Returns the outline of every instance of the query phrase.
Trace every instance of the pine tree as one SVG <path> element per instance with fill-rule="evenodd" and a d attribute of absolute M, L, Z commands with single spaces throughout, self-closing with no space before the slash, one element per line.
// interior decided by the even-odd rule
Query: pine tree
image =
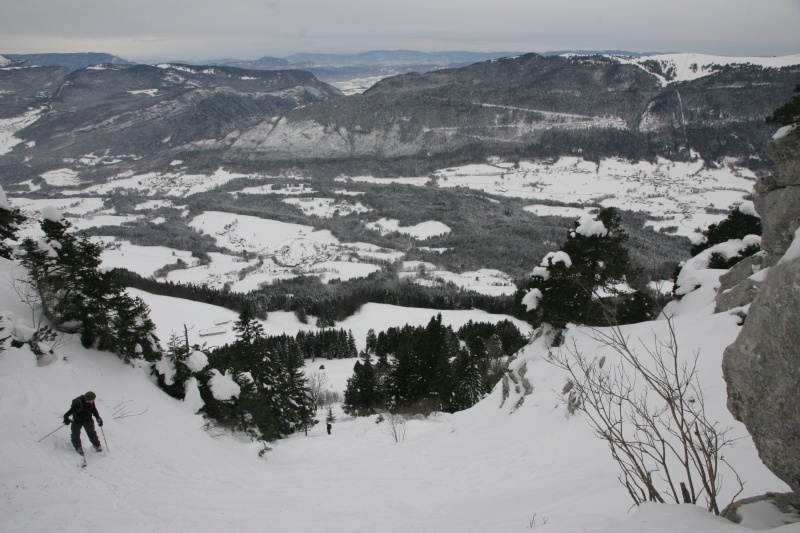
<path fill-rule="evenodd" d="M 311 399 L 311 394 L 303 370 L 304 364 L 298 350 L 292 348 L 287 355 L 284 366 L 281 370 L 273 400 L 278 426 L 282 434 L 289 434 L 297 431 L 304 430 L 313 425 L 316 408 Z"/>
<path fill-rule="evenodd" d="M 149 309 L 141 299 L 129 297 L 114 271 L 99 271 L 101 247 L 92 243 L 84 236 L 78 237 L 69 231 L 71 225 L 64 219 L 51 218 L 42 219 L 41 227 L 45 237 L 37 241 L 27 237 L 21 244 L 22 255 L 20 261 L 28 272 L 28 285 L 40 304 L 44 315 L 57 330 L 80 334 L 82 345 L 112 351 L 127 362 L 134 358 L 141 357 L 149 361 L 156 361 L 161 351 L 154 333 L 155 327 L 149 317 Z"/>
<path fill-rule="evenodd" d="M 234 324 L 233 329 L 237 337 L 237 343 L 242 347 L 250 351 L 254 350 L 256 345 L 265 337 L 263 326 L 259 322 L 250 306 L 246 306 Z"/>
<path fill-rule="evenodd" d="M 241 313 L 233 328 L 238 338 L 228 351 L 228 363 L 233 371 L 235 380 L 242 390 L 237 404 L 239 425 L 241 429 L 266 440 L 273 440 L 281 435 L 281 429 L 278 421 L 279 415 L 276 411 L 275 398 L 281 377 L 276 363 L 266 347 L 263 327 L 256 317 L 251 307 L 247 306 Z"/>
<path fill-rule="evenodd" d="M 367 333 L 366 338 L 366 345 L 365 349 L 367 353 L 372 354 L 376 354 L 377 342 L 377 337 L 374 329 L 370 328 Z"/>
<path fill-rule="evenodd" d="M 367 416 L 374 413 L 376 409 L 382 406 L 383 396 L 380 389 L 376 372 L 371 362 L 369 354 L 365 352 L 363 356 L 363 361 L 357 361 L 354 366 L 353 375 L 348 379 L 344 394 L 343 408 L 346 413 L 357 416 Z"/>
<path fill-rule="evenodd" d="M 11 209 L 2 187 L 0 187 L 0 257 L 10 259 L 12 249 L 9 241 L 16 241 L 17 237 L 16 232 L 19 225 L 26 220 L 18 209 Z"/>
<path fill-rule="evenodd" d="M 703 241 L 692 246 L 690 250 L 691 255 L 694 256 L 706 249 L 718 244 L 734 239 L 741 239 L 748 235 L 761 235 L 762 231 L 760 218 L 740 211 L 738 207 L 730 212 L 727 218 L 716 224 L 711 224 L 706 231 L 702 232 L 705 237 Z M 757 252 L 758 248 L 752 252 Z"/>
<path fill-rule="evenodd" d="M 795 86 L 794 92 L 798 93 L 788 102 L 774 111 L 773 114 L 765 119 L 767 124 L 779 126 L 788 126 L 800 123 L 800 84 Z"/>
<path fill-rule="evenodd" d="M 484 396 L 484 385 L 482 372 L 476 355 L 472 354 L 467 350 L 461 350 L 453 365 L 455 377 L 458 384 L 454 395 L 453 406 L 453 410 L 461 410 L 469 408 L 478 402 Z"/>
<path fill-rule="evenodd" d="M 332 410 L 332 406 L 328 406 L 327 414 L 326 419 L 326 423 L 330 424 L 335 423 L 336 419 Z"/>
<path fill-rule="evenodd" d="M 529 314 L 537 323 L 545 322 L 562 329 L 570 322 L 581 324 L 600 325 L 606 321 L 605 310 L 598 293 L 615 294 L 614 285 L 625 281 L 626 275 L 632 272 L 626 247 L 627 236 L 620 226 L 620 216 L 614 208 L 606 208 L 599 213 L 595 220 L 603 223 L 607 233 L 584 235 L 576 231 L 579 223 L 575 223 L 575 229 L 570 232 L 560 250 L 561 254 L 549 255 L 543 265 L 547 272 L 539 272 L 531 278 L 526 288 L 537 290 L 542 294 L 538 304 Z M 523 290 L 517 293 L 518 302 L 527 291 Z"/>

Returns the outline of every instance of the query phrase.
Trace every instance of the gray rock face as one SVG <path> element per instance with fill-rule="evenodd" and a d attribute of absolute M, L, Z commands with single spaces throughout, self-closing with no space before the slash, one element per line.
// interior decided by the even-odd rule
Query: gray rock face
<path fill-rule="evenodd" d="M 800 258 L 772 267 L 754 299 L 742 330 L 734 343 L 725 350 L 723 361 L 723 371 L 728 390 L 728 408 L 735 417 L 744 423 L 752 436 L 763 462 L 800 497 Z M 762 218 L 762 249 L 767 253 L 763 265 L 775 265 L 788 248 L 800 223 L 800 127 L 788 135 L 769 144 L 767 150 L 775 160 L 775 166 L 771 176 L 761 180 L 756 187 L 755 206 Z M 717 308 L 738 303 L 745 294 L 754 290 L 745 275 L 755 263 L 732 269 L 723 282 L 727 290 L 719 292 Z M 738 280 L 744 280 L 733 288 L 727 288 Z"/>
<path fill-rule="evenodd" d="M 776 162 L 776 166 L 773 170 L 770 177 L 763 181 L 771 189 L 790 186 L 800 186 L 800 143 L 797 142 L 797 138 L 800 134 L 800 128 L 796 128 L 792 133 L 776 141 L 769 143 L 766 148 L 768 155 Z"/>
<path fill-rule="evenodd" d="M 796 128 L 793 132 L 780 139 L 770 142 L 767 146 L 767 151 L 775 162 L 771 175 L 760 180 L 755 187 L 757 195 L 754 201 L 756 209 L 762 218 L 762 247 L 771 257 L 770 265 L 783 255 L 792 241 L 795 232 L 800 225 L 800 128 Z"/>
<path fill-rule="evenodd" d="M 723 370 L 728 390 L 728 408 L 735 417 L 744 423 L 753 438 L 762 460 L 769 469 L 789 485 L 796 494 L 800 494 L 800 259 L 773 267 L 752 304 L 745 323 L 735 342 L 724 351 Z"/>
<path fill-rule="evenodd" d="M 720 286 L 719 291 L 723 292 L 728 290 L 743 282 L 752 275 L 760 271 L 763 267 L 764 259 L 763 254 L 759 253 L 745 258 L 735 265 L 726 273 L 720 276 Z"/>
<path fill-rule="evenodd" d="M 762 226 L 762 249 L 766 251 L 776 260 L 785 253 L 792 241 L 796 230 L 800 224 L 800 186 L 788 186 L 769 191 L 758 195 L 754 201 L 755 208 L 761 216 Z"/>
<path fill-rule="evenodd" d="M 716 300 L 715 313 L 721 313 L 739 307 L 745 306 L 753 301 L 758 292 L 760 284 L 752 280 L 746 280 L 741 283 L 726 291 L 718 293 Z"/>
<path fill-rule="evenodd" d="M 720 286 L 716 300 L 715 313 L 725 312 L 736 307 L 740 307 L 751 303 L 757 293 L 760 282 L 746 279 L 763 268 L 765 258 L 761 253 L 746 258 L 739 262 L 726 273 L 720 277 Z"/>

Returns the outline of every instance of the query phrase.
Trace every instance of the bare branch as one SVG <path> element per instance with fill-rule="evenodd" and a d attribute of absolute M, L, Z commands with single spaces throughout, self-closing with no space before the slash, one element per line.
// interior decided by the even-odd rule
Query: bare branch
<path fill-rule="evenodd" d="M 644 501 L 673 502 L 705 500 L 708 511 L 720 514 L 718 496 L 722 487 L 721 465 L 733 472 L 741 493 L 742 481 L 721 453 L 724 448 L 733 444 L 735 440 L 728 437 L 729 428 L 720 428 L 718 423 L 707 420 L 705 404 L 698 378 L 697 366 L 699 353 L 695 352 L 688 360 L 680 357 L 676 333 L 672 319 L 666 319 L 668 337 L 663 339 L 654 334 L 652 344 L 639 339 L 635 348 L 618 325 L 603 330 L 594 329 L 589 336 L 603 348 L 612 350 L 620 356 L 620 364 L 603 366 L 594 362 L 599 356 L 590 359 L 580 352 L 576 340 L 549 356 L 550 362 L 568 373 L 570 386 L 566 387 L 561 396 L 570 413 L 578 410 L 585 414 L 596 435 L 608 443 L 611 453 L 623 473 L 618 478 L 636 505 Z"/>

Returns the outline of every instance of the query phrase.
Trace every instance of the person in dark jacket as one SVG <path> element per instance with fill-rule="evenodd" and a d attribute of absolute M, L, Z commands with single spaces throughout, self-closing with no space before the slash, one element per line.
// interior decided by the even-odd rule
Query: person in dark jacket
<path fill-rule="evenodd" d="M 96 394 L 90 391 L 76 398 L 72 402 L 71 408 L 64 415 L 64 424 L 68 425 L 72 424 L 71 431 L 71 441 L 78 454 L 83 455 L 80 431 L 82 427 L 86 432 L 93 446 L 95 451 L 102 451 L 101 445 L 96 432 L 92 416 L 95 417 L 99 426 L 103 427 L 103 421 L 98 412 L 95 404 Z"/>

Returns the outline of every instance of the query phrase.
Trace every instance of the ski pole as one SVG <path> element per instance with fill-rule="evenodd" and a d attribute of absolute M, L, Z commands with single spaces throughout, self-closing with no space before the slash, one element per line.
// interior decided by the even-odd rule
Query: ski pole
<path fill-rule="evenodd" d="M 64 427 L 64 424 L 60 425 L 60 426 L 37 441 L 38 442 L 40 442 L 54 433 L 63 427 Z"/>
<path fill-rule="evenodd" d="M 104 442 L 106 447 L 106 451 L 108 452 L 109 450 L 106 438 L 104 432 L 103 428 L 104 427 L 100 426 L 101 432 L 102 433 Z"/>

